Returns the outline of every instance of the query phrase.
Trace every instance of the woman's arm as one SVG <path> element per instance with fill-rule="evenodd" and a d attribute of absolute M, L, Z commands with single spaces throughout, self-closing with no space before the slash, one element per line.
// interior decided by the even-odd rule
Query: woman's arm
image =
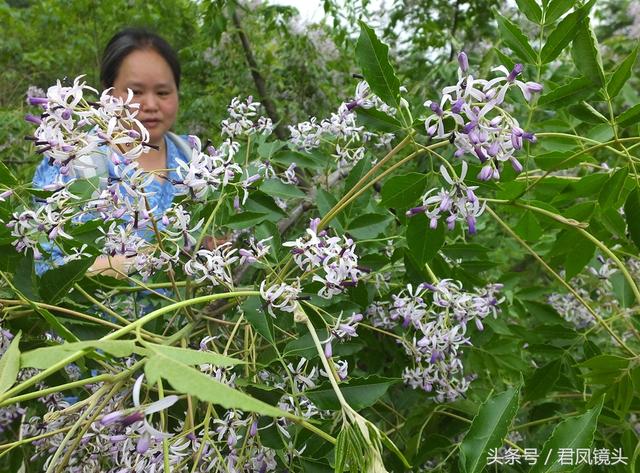
<path fill-rule="evenodd" d="M 133 263 L 132 259 L 128 258 L 124 255 L 109 256 L 103 255 L 97 258 L 92 266 L 87 271 L 87 275 L 91 276 L 94 275 L 104 275 L 119 278 L 124 278 L 129 272 Z"/>

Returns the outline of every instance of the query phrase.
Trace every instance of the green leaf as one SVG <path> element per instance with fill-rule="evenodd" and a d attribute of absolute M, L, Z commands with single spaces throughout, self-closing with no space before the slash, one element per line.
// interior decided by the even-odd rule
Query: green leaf
<path fill-rule="evenodd" d="M 558 107 L 562 108 L 587 98 L 595 92 L 596 88 L 593 83 L 589 78 L 581 77 L 572 80 L 568 83 L 554 89 L 540 97 L 539 101 L 539 105 L 546 106 Z"/>
<path fill-rule="evenodd" d="M 236 230 L 248 228 L 256 225 L 267 219 L 268 213 L 246 211 L 239 214 L 233 215 L 229 218 L 225 225 L 232 229 Z"/>
<path fill-rule="evenodd" d="M 71 261 L 59 267 L 51 269 L 43 274 L 40 279 L 39 288 L 39 292 L 43 300 L 50 304 L 54 305 L 68 293 L 73 284 L 83 278 L 86 272 L 93 263 L 96 258 L 83 258 L 83 259 Z"/>
<path fill-rule="evenodd" d="M 612 99 L 617 96 L 621 89 L 631 76 L 638 53 L 638 45 L 624 60 L 613 73 L 607 84 L 607 92 L 610 98 Z"/>
<path fill-rule="evenodd" d="M 20 367 L 20 357 L 19 344 L 21 336 L 21 332 L 18 332 L 5 352 L 0 359 L 0 395 L 12 387 L 17 378 Z"/>
<path fill-rule="evenodd" d="M 183 364 L 190 365 L 211 364 L 217 366 L 223 366 L 227 367 L 245 363 L 244 361 L 212 352 L 208 352 L 190 349 L 150 343 L 144 343 L 144 346 L 155 354 L 161 354 Z"/>
<path fill-rule="evenodd" d="M 589 78 L 593 83 L 599 87 L 605 86 L 605 76 L 597 39 L 591 27 L 588 16 L 582 22 L 573 41 L 572 55 L 574 63 L 583 76 Z"/>
<path fill-rule="evenodd" d="M 614 294 L 620 305 L 624 308 L 632 308 L 636 302 L 635 296 L 629 283 L 622 273 L 619 271 L 610 276 L 610 280 Z"/>
<path fill-rule="evenodd" d="M 592 259 L 596 248 L 594 243 L 581 235 L 573 232 L 571 234 L 573 245 L 570 250 L 566 255 L 564 263 L 565 269 L 565 278 L 568 281 L 580 272 Z"/>
<path fill-rule="evenodd" d="M 615 120 L 616 124 L 621 127 L 628 127 L 634 125 L 640 121 L 640 104 L 636 104 L 618 116 Z"/>
<path fill-rule="evenodd" d="M 575 466 L 566 464 L 562 466 L 558 461 L 557 455 L 560 449 L 570 449 L 573 451 L 578 448 L 591 448 L 598 418 L 600 414 L 604 400 L 603 396 L 597 405 L 582 415 L 566 419 L 556 426 L 551 436 L 545 443 L 542 451 L 539 456 L 539 461 L 531 468 L 530 473 L 541 473 L 574 471 Z M 548 457 L 550 461 L 543 461 L 547 459 Z"/>
<path fill-rule="evenodd" d="M 549 24 L 552 23 L 574 6 L 576 4 L 576 0 L 551 0 L 545 10 L 545 24 Z"/>
<path fill-rule="evenodd" d="M 115 340 L 92 340 L 82 342 L 66 343 L 58 345 L 40 348 L 23 353 L 20 360 L 21 368 L 30 367 L 40 369 L 44 369 L 76 352 L 84 350 L 100 350 L 115 357 L 123 357 L 131 355 L 136 349 L 135 341 Z"/>
<path fill-rule="evenodd" d="M 405 175 L 395 176 L 386 181 L 381 190 L 382 200 L 382 205 L 391 208 L 395 207 L 400 208 L 408 208 L 422 196 L 427 182 L 427 176 L 419 173 L 410 173 Z"/>
<path fill-rule="evenodd" d="M 31 304 L 32 308 L 45 319 L 45 320 L 54 331 L 57 334 L 63 338 L 66 342 L 73 343 L 79 341 L 78 337 L 72 332 L 55 316 L 48 310 L 44 308 L 38 306 L 34 304 Z"/>
<path fill-rule="evenodd" d="M 550 170 L 569 169 L 577 165 L 584 160 L 584 156 L 571 151 L 565 152 L 557 151 L 553 151 L 541 155 L 535 156 L 535 161 L 539 168 L 546 171 Z"/>
<path fill-rule="evenodd" d="M 363 215 L 357 217 L 349 223 L 346 230 L 354 237 L 357 239 L 365 239 L 374 238 L 389 228 L 389 223 L 392 218 L 390 215 L 386 215 L 375 213 Z"/>
<path fill-rule="evenodd" d="M 285 417 L 289 419 L 297 419 L 293 415 L 256 399 L 242 392 L 232 388 L 197 370 L 162 354 L 157 353 L 150 357 L 145 365 L 145 373 L 150 383 L 154 384 L 160 378 L 166 379 L 173 388 L 181 393 L 189 394 L 205 402 L 210 402 L 221 406 L 227 409 L 238 409 L 248 412 L 252 412 L 273 417 Z"/>
<path fill-rule="evenodd" d="M 537 24 L 540 24 L 542 16 L 542 11 L 540 5 L 534 0 L 516 0 L 519 10 L 531 21 Z"/>
<path fill-rule="evenodd" d="M 400 107 L 398 99 L 399 95 L 400 82 L 393 69 L 389 61 L 389 50 L 388 46 L 380 41 L 377 37 L 373 29 L 369 27 L 365 22 L 360 21 L 361 32 L 356 45 L 355 54 L 364 76 L 372 92 L 378 96 L 387 104 L 396 108 Z"/>
<path fill-rule="evenodd" d="M 291 184 L 287 184 L 282 182 L 278 179 L 270 179 L 265 181 L 264 181 L 260 187 L 261 191 L 268 195 L 273 196 L 284 198 L 301 198 L 305 197 L 305 193 L 295 186 Z"/>
<path fill-rule="evenodd" d="M 526 37 L 519 28 L 518 26 L 502 15 L 499 12 L 495 11 L 495 15 L 498 22 L 501 37 L 506 45 L 521 59 L 525 62 L 531 64 L 537 64 L 537 55 L 536 53 L 529 43 Z"/>
<path fill-rule="evenodd" d="M 533 212 L 526 210 L 514 228 L 515 232 L 526 241 L 538 241 L 542 235 L 542 229 L 538 221 Z"/>
<path fill-rule="evenodd" d="M 267 159 L 271 159 L 272 156 L 286 145 L 286 142 L 276 140 L 276 141 L 262 143 L 257 147 L 258 155 L 262 158 Z"/>
<path fill-rule="evenodd" d="M 629 360 L 623 357 L 606 354 L 593 357 L 577 365 L 587 371 L 583 375 L 585 379 L 594 384 L 600 384 L 607 385 L 619 381 L 628 370 L 629 366 Z"/>
<path fill-rule="evenodd" d="M 83 200 L 89 200 L 95 191 L 100 191 L 100 176 L 95 176 L 90 178 L 84 179 L 79 179 L 75 181 L 69 185 L 69 191 L 80 199 Z"/>
<path fill-rule="evenodd" d="M 364 408 L 372 406 L 379 399 L 383 396 L 392 385 L 397 383 L 401 380 L 394 378 L 386 378 L 374 375 L 364 378 L 356 378 L 352 379 L 347 383 L 340 383 L 340 390 L 347 401 L 355 410 L 360 410 Z M 315 389 L 305 391 L 305 395 L 320 409 L 335 410 L 340 410 L 340 404 L 330 384 L 328 382 Z"/>
<path fill-rule="evenodd" d="M 598 200 L 601 208 L 605 209 L 617 205 L 627 177 L 629 173 L 627 167 L 625 166 L 616 171 L 608 180 L 606 184 L 602 189 L 599 195 Z"/>
<path fill-rule="evenodd" d="M 487 454 L 490 449 L 500 447 L 510 425 L 518 410 L 519 402 L 519 387 L 515 387 L 489 398 L 482 404 L 460 446 L 460 468 L 463 473 L 478 473 L 484 470 Z"/>
<path fill-rule="evenodd" d="M 543 64 L 549 63 L 556 58 L 562 51 L 575 37 L 582 22 L 587 16 L 591 8 L 596 0 L 591 0 L 565 17 L 560 22 L 551 33 L 541 51 L 541 60 Z"/>
<path fill-rule="evenodd" d="M 252 327 L 269 342 L 274 345 L 273 324 L 271 317 L 262 307 L 262 302 L 260 298 L 256 296 L 251 296 L 244 301 L 241 306 L 244 316 Z"/>
<path fill-rule="evenodd" d="M 631 239 L 635 244 L 638 249 L 640 249 L 640 189 L 636 188 L 627 196 L 627 198 L 624 206 L 625 218 L 629 235 Z"/>
<path fill-rule="evenodd" d="M 381 111 L 374 108 L 365 109 L 363 108 L 356 108 L 358 121 L 362 123 L 367 130 L 374 130 L 379 132 L 392 133 L 396 133 L 403 128 L 402 124 L 395 118 Z"/>
<path fill-rule="evenodd" d="M 326 216 L 333 207 L 337 204 L 338 200 L 333 194 L 322 189 L 318 189 L 316 195 L 316 204 L 321 217 Z M 343 234 L 344 231 L 343 227 L 347 223 L 343 212 L 340 212 L 327 224 Z"/>
<path fill-rule="evenodd" d="M 4 163 L 0 161 L 0 183 L 10 188 L 14 187 L 18 182 L 13 174 L 7 167 Z"/>
<path fill-rule="evenodd" d="M 556 359 L 537 369 L 534 373 L 532 377 L 527 380 L 524 391 L 524 399 L 528 401 L 542 399 L 546 394 L 552 390 L 559 377 L 562 364 L 561 359 Z"/>
<path fill-rule="evenodd" d="M 590 104 L 583 102 L 573 105 L 569 106 L 567 110 L 572 115 L 582 121 L 586 123 L 599 124 L 608 122 L 608 119 L 604 116 Z"/>
<path fill-rule="evenodd" d="M 428 218 L 423 214 L 419 214 L 410 218 L 406 231 L 406 237 L 409 250 L 421 269 L 427 263 L 436 255 L 444 243 L 445 239 L 444 225 L 440 222 L 435 230 L 430 228 Z"/>

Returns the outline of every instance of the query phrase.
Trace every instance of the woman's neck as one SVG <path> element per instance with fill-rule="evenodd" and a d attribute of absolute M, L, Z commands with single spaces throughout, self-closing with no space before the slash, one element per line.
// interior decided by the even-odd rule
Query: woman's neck
<path fill-rule="evenodd" d="M 160 177 L 162 176 L 166 176 L 167 160 L 167 147 L 164 139 L 157 145 L 158 149 L 151 148 L 147 153 L 143 153 L 138 159 L 141 168 L 148 172 L 155 172 L 156 176 Z"/>

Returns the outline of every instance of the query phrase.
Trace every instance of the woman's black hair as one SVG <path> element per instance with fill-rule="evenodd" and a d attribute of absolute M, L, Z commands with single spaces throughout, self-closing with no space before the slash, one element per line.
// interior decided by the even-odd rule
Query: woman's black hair
<path fill-rule="evenodd" d="M 176 53 L 169 43 L 160 36 L 144 28 L 126 28 L 115 34 L 108 43 L 103 54 L 100 69 L 100 78 L 102 85 L 106 88 L 112 87 L 117 77 L 122 61 L 131 53 L 138 50 L 151 49 L 161 55 L 170 67 L 172 71 L 176 86 L 179 90 L 181 70 L 179 61 Z"/>

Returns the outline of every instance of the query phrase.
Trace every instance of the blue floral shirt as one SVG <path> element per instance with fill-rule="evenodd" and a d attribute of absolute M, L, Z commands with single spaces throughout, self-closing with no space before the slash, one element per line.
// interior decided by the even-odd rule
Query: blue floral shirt
<path fill-rule="evenodd" d="M 165 142 L 167 153 L 167 179 L 153 179 L 152 183 L 147 186 L 145 190 L 154 194 L 147 197 L 148 205 L 153 209 L 153 216 L 159 221 L 171 205 L 175 196 L 175 186 L 171 183 L 179 178 L 176 172 L 179 162 L 188 162 L 191 156 L 185 156 L 173 140 L 165 135 Z M 35 171 L 33 182 L 34 188 L 42 188 L 50 184 L 58 182 L 61 176 L 63 182 L 67 182 L 70 178 L 69 176 L 61 175 L 59 166 L 49 164 L 49 159 L 46 155 Z M 49 244 L 44 248 L 51 253 L 52 258 L 36 261 L 36 273 L 40 275 L 51 268 L 62 264 L 64 255 L 57 245 Z M 117 178 L 116 166 L 111 159 L 105 158 L 108 165 L 109 177 Z M 124 168 L 124 164 L 119 164 L 120 171 Z M 104 153 L 109 150 L 105 146 Z M 186 140 L 185 136 L 179 138 Z"/>

